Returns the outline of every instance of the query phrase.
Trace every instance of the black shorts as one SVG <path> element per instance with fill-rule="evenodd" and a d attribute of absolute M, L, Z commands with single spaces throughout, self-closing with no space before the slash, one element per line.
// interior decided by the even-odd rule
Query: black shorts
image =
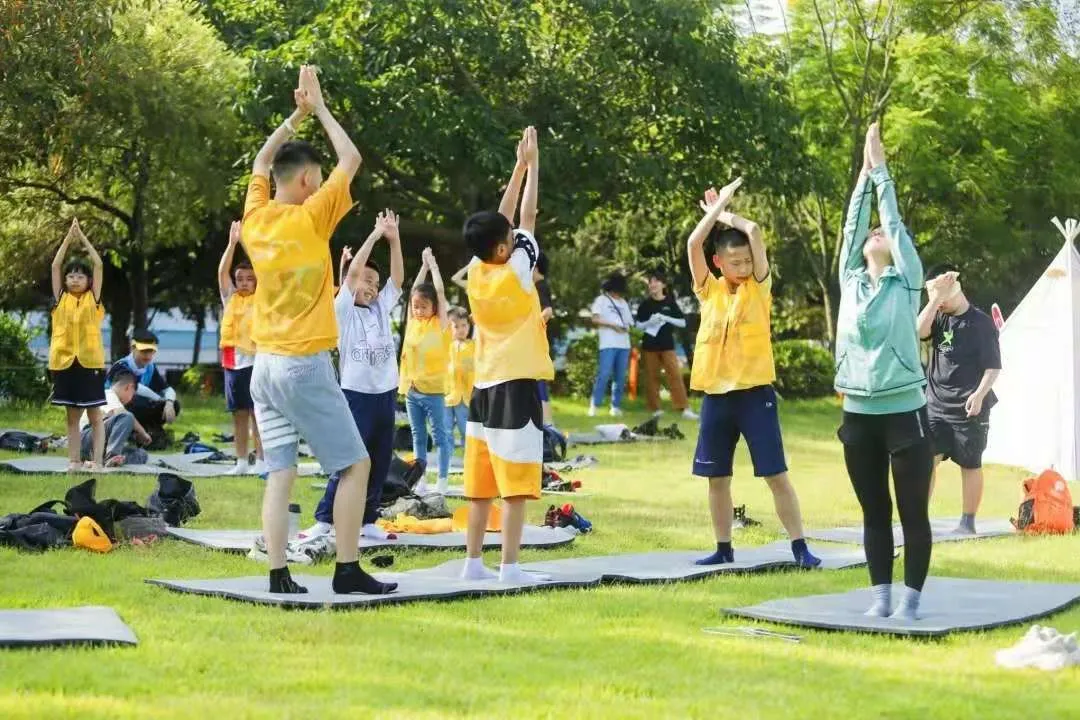
<path fill-rule="evenodd" d="M 51 371 L 53 383 L 53 392 L 51 401 L 53 405 L 81 408 L 103 407 L 106 403 L 105 394 L 105 372 L 103 368 L 93 369 L 83 368 L 76 359 L 71 366 L 63 370 Z"/>
<path fill-rule="evenodd" d="M 944 460 L 951 460 L 962 469 L 978 469 L 982 467 L 982 457 L 987 445 L 989 423 L 987 418 L 982 416 L 965 421 L 939 417 L 930 417 L 930 428 L 935 454 L 942 456 Z"/>
<path fill-rule="evenodd" d="M 906 412 L 876 415 L 856 413 L 844 411 L 842 424 L 837 433 L 838 438 L 844 445 L 893 454 L 919 444 L 931 442 L 929 422 L 926 406 L 917 410 Z"/>

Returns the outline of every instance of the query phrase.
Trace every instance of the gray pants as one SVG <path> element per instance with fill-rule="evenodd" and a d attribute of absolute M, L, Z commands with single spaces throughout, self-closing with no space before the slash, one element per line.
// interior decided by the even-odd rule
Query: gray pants
<path fill-rule="evenodd" d="M 146 462 L 148 456 L 144 450 L 137 448 L 128 449 L 128 442 L 134 430 L 134 416 L 128 412 L 123 412 L 112 415 L 104 420 L 104 429 L 106 437 L 105 460 L 118 455 L 124 456 L 126 462 L 140 464 Z M 81 456 L 83 460 L 91 460 L 93 453 L 93 427 L 89 425 L 81 431 Z"/>

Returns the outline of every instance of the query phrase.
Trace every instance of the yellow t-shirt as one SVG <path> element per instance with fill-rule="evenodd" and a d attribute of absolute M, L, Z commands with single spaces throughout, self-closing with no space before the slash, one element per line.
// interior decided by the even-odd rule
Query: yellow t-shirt
<path fill-rule="evenodd" d="M 474 367 L 475 345 L 471 339 L 460 341 L 453 341 L 450 350 L 450 389 L 446 398 L 446 405 L 455 406 L 463 403 L 468 404 L 471 399 L 474 382 Z"/>
<path fill-rule="evenodd" d="M 105 313 L 104 307 L 95 298 L 92 292 L 88 291 L 77 296 L 63 291 L 52 312 L 52 330 L 48 368 L 57 371 L 67 369 L 77 360 L 82 367 L 90 369 L 104 369 L 104 351 L 101 333 L 101 326 Z"/>
<path fill-rule="evenodd" d="M 252 338 L 259 351 L 290 356 L 310 355 L 336 347 L 338 334 L 333 304 L 333 271 L 329 248 L 329 240 L 337 224 L 352 206 L 348 174 L 335 169 L 320 189 L 300 205 L 284 204 L 270 199 L 270 182 L 266 176 L 253 176 L 249 184 L 245 206 L 242 235 L 242 242 L 259 280 L 256 290 Z"/>
<path fill-rule="evenodd" d="M 450 361 L 451 329 L 441 327 L 438 315 L 423 319 L 409 318 L 402 347 L 400 371 L 399 393 L 407 394 L 410 388 L 415 388 L 419 393 L 445 395 L 448 390 L 450 376 L 449 369 Z"/>
<path fill-rule="evenodd" d="M 691 389 L 711 394 L 718 394 L 772 383 L 776 379 L 771 343 L 770 315 L 771 311 L 771 275 L 760 283 L 751 276 L 732 293 L 725 280 L 710 275 L 695 292 L 701 304 L 701 323 L 698 331 L 691 377 Z"/>
<path fill-rule="evenodd" d="M 234 292 L 226 301 L 219 330 L 219 347 L 224 348 L 232 347 L 250 355 L 255 353 L 255 345 L 252 339 L 252 329 L 254 313 L 254 294 L 242 295 L 238 292 Z"/>

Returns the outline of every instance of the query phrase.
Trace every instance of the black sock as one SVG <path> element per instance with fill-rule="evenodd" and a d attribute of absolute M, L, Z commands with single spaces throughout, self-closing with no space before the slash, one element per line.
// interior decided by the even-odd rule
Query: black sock
<path fill-rule="evenodd" d="M 345 563 L 337 563 L 332 583 L 333 591 L 338 594 L 362 593 L 367 594 L 388 594 L 397 589 L 397 583 L 382 583 L 361 569 L 357 561 Z"/>
<path fill-rule="evenodd" d="M 271 569 L 269 574 L 270 580 L 270 593 L 299 594 L 308 593 L 307 588 L 301 586 L 294 581 L 291 577 L 288 567 L 276 569 Z"/>
<path fill-rule="evenodd" d="M 718 541 L 716 552 L 708 557 L 695 561 L 696 565 L 711 565 L 729 563 L 734 562 L 734 552 L 730 541 L 722 542 Z"/>

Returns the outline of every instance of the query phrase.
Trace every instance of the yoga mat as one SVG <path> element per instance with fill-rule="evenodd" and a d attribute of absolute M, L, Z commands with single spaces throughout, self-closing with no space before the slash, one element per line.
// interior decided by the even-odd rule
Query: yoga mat
<path fill-rule="evenodd" d="M 0 469 L 13 473 L 24 474 L 68 474 L 68 458 L 58 456 L 39 456 L 15 458 L 0 461 Z M 113 468 L 104 468 L 91 472 L 84 471 L 73 473 L 78 475 L 135 474 L 157 475 L 170 469 L 162 466 L 149 464 L 131 464 Z"/>
<path fill-rule="evenodd" d="M 921 595 L 920 620 L 906 621 L 867 617 L 863 614 L 872 604 L 871 588 L 862 588 L 843 593 L 771 600 L 752 606 L 723 610 L 727 614 L 790 625 L 826 629 L 910 636 L 936 637 L 956 632 L 982 630 L 1023 623 L 1050 615 L 1068 607 L 1080 600 L 1080 584 L 1065 584 L 930 577 Z M 893 585 L 892 595 L 894 605 L 905 590 L 901 582 Z"/>
<path fill-rule="evenodd" d="M 930 520 L 934 543 L 962 541 L 1007 536 L 1015 534 L 1015 530 L 1009 520 L 1001 519 L 984 519 L 976 518 L 977 535 L 954 533 L 960 518 L 936 518 Z M 863 528 L 859 526 L 807 530 L 804 535 L 807 539 L 863 545 Z M 894 543 L 898 548 L 904 544 L 902 527 L 897 523 L 893 528 Z"/>
<path fill-rule="evenodd" d="M 0 647 L 24 647 L 116 644 L 137 645 L 137 638 L 112 608 L 96 606 L 85 606 L 72 608 L 36 610 L 0 610 Z"/>
<path fill-rule="evenodd" d="M 216 550 L 246 554 L 251 548 L 255 537 L 261 533 L 257 530 L 209 530 L 182 528 L 169 528 L 169 535 L 177 539 Z M 465 550 L 465 532 L 452 532 L 431 535 L 409 534 L 399 534 L 397 540 L 375 540 L 361 537 L 359 547 L 362 551 L 390 549 L 396 547 L 461 550 Z M 523 533 L 522 546 L 532 548 L 552 548 L 572 543 L 576 536 L 562 529 L 531 526 L 525 526 Z M 501 533 L 486 533 L 484 544 L 485 549 L 501 548 Z"/>

